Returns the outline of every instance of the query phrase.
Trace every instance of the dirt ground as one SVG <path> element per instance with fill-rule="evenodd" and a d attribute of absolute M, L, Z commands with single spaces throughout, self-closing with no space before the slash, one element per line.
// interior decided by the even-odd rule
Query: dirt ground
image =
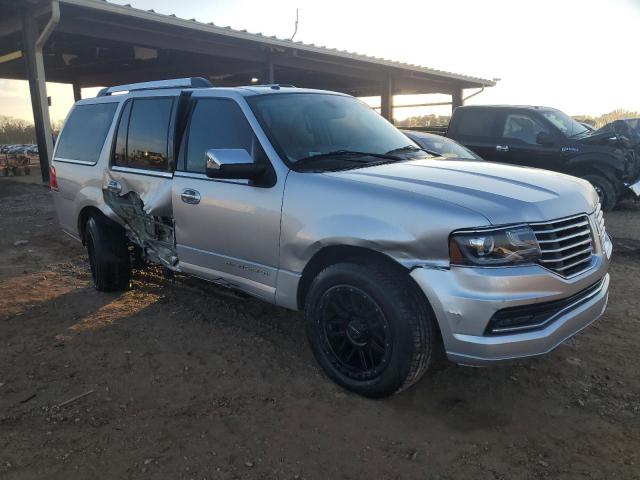
<path fill-rule="evenodd" d="M 49 192 L 44 187 L 0 178 L 0 479 L 46 478 L 299 479 L 415 478 L 426 479 L 523 479 L 536 478 L 639 479 L 640 471 L 640 205 L 628 203 L 605 218 L 615 244 L 609 309 L 601 320 L 544 358 L 478 370 L 455 366 L 425 376 L 414 388 L 387 400 L 371 401 L 345 392 L 323 376 L 308 349 L 300 314 L 232 295 L 216 287 L 178 277 L 173 284 L 153 270 L 136 274 L 132 290 L 122 294 L 104 294 L 93 290 L 84 248 L 59 230 Z"/>

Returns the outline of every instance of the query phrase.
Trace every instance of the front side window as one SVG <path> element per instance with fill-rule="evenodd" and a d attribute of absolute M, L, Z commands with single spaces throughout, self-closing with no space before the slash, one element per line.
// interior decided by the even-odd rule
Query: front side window
<path fill-rule="evenodd" d="M 89 105 L 79 105 L 74 107 L 67 120 L 57 143 L 56 158 L 64 160 L 72 160 L 95 164 L 98 160 L 107 134 L 113 120 L 114 114 L 118 103 L 100 103 Z"/>
<path fill-rule="evenodd" d="M 128 103 L 123 110 L 118 128 L 113 159 L 113 165 L 142 169 L 164 171 L 169 170 L 168 157 L 169 131 L 174 101 L 172 98 L 150 98 L 146 99 L 136 99 Z"/>
<path fill-rule="evenodd" d="M 509 114 L 506 118 L 503 130 L 503 139 L 519 140 L 527 144 L 533 145 L 537 144 L 537 135 L 543 132 L 548 133 L 547 129 L 538 121 L 529 115 L 521 114 Z"/>
<path fill-rule="evenodd" d="M 191 119 L 186 148 L 186 160 L 185 171 L 200 173 L 205 173 L 205 152 L 210 149 L 242 149 L 247 151 L 255 162 L 268 162 L 266 155 L 244 114 L 236 102 L 229 99 L 199 99 L 196 104 Z"/>
<path fill-rule="evenodd" d="M 408 147 L 417 150 L 416 146 L 399 131 L 367 105 L 352 97 L 331 94 L 309 93 L 283 93 L 258 95 L 247 99 L 262 125 L 281 152 L 292 165 L 301 160 L 318 159 L 311 161 L 318 163 L 332 152 L 364 152 L 383 155 Z M 351 165 L 361 164 L 363 159 L 355 157 L 342 157 Z M 427 156 L 419 151 L 410 154 L 417 157 Z"/>

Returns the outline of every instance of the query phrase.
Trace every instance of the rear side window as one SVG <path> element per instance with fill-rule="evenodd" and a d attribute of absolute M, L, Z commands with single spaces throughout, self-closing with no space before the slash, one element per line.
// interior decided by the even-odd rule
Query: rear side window
<path fill-rule="evenodd" d="M 118 103 L 100 103 L 89 105 L 79 105 L 74 107 L 68 118 L 57 142 L 56 159 L 81 161 L 90 164 L 94 164 L 98 161 L 104 142 L 113 119 Z"/>
<path fill-rule="evenodd" d="M 169 170 L 168 151 L 170 128 L 174 99 L 170 98 L 151 98 L 147 99 L 136 99 L 126 105 L 122 114 L 116 137 L 116 143 L 114 151 L 113 164 L 119 166 L 142 169 L 164 171 Z"/>
<path fill-rule="evenodd" d="M 245 116 L 235 101 L 226 99 L 202 99 L 197 102 L 191 119 L 186 151 L 186 171 L 204 173 L 205 169 L 205 152 L 210 149 L 244 149 L 249 153 L 255 162 L 267 162 L 266 156 Z"/>
<path fill-rule="evenodd" d="M 470 109 L 466 110 L 462 110 L 459 115 L 456 127 L 456 134 L 460 136 L 475 137 L 492 137 L 494 130 L 495 116 L 494 112 L 483 110 Z"/>

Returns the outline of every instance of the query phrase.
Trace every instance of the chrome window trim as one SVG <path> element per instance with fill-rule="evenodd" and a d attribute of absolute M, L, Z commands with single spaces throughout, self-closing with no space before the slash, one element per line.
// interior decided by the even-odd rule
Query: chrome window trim
<path fill-rule="evenodd" d="M 92 162 L 84 160 L 69 159 L 67 158 L 59 157 L 55 157 L 52 159 L 56 162 L 68 163 L 89 166 L 94 166 L 99 162 Z"/>
<path fill-rule="evenodd" d="M 252 186 L 248 184 L 248 180 L 240 179 L 218 179 L 207 177 L 206 174 L 200 173 L 181 171 L 177 171 L 174 173 L 174 177 L 190 178 L 210 181 L 222 183 L 228 183 L 241 185 L 246 186 Z"/>
<path fill-rule="evenodd" d="M 157 171 L 118 166 L 111 166 L 111 170 L 123 173 L 130 173 L 151 176 L 161 177 L 168 178 L 172 178 L 174 175 L 170 172 Z"/>

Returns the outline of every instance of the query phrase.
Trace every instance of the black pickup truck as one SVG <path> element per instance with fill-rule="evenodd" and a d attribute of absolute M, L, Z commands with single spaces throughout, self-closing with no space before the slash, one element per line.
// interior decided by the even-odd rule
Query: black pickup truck
<path fill-rule="evenodd" d="M 617 121 L 593 132 L 558 109 L 529 106 L 465 106 L 456 108 L 445 135 L 464 145 L 486 160 L 548 169 L 584 178 L 593 184 L 599 195 L 603 210 L 611 210 L 624 195 L 640 196 L 640 138 Z"/>

